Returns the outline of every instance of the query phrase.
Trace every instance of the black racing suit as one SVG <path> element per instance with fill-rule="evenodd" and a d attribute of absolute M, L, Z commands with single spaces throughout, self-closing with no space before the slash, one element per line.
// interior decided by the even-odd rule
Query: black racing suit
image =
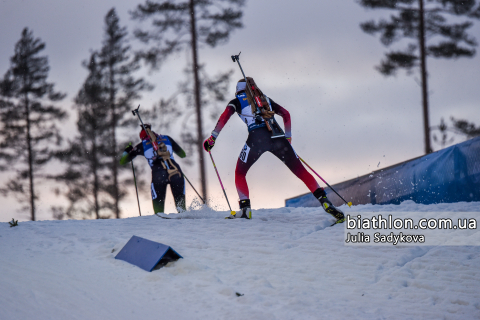
<path fill-rule="evenodd" d="M 236 112 L 247 126 L 249 132 L 249 136 L 238 158 L 235 174 L 235 182 L 240 201 L 245 200 L 249 200 L 249 191 L 246 179 L 246 175 L 251 166 L 257 161 L 264 152 L 270 152 L 283 162 L 298 178 L 302 180 L 312 193 L 319 189 L 323 191 L 312 175 L 303 166 L 288 140 L 291 138 L 291 130 L 290 115 L 288 111 L 269 98 L 267 98 L 272 110 L 283 118 L 285 127 L 285 137 L 281 137 L 272 139 L 264 121 L 260 123 L 256 122 L 250 106 L 248 103 L 245 92 L 242 91 L 237 94 L 237 98 L 230 101 L 225 110 L 220 117 L 212 134 L 216 138 L 229 119 Z"/>
<path fill-rule="evenodd" d="M 164 212 L 167 185 L 170 184 L 171 191 L 173 195 L 176 207 L 178 212 L 186 210 L 185 199 L 185 182 L 182 170 L 176 161 L 174 160 L 173 153 L 182 158 L 186 157 L 184 150 L 169 136 L 157 134 L 157 143 L 164 142 L 171 156 L 170 159 L 174 166 L 178 169 L 179 173 L 171 176 L 170 179 L 166 167 L 161 163 L 163 162 L 162 158 L 153 159 L 153 149 L 151 143 L 148 139 L 145 139 L 134 147 L 128 154 L 125 151 L 119 163 L 124 164 L 132 160 L 138 155 L 143 155 L 147 159 L 152 170 L 152 178 L 151 189 L 153 208 L 155 213 Z"/>

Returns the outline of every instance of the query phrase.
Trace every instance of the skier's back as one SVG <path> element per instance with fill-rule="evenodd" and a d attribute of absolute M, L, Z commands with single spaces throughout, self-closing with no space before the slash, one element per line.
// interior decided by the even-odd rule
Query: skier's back
<path fill-rule="evenodd" d="M 140 134 L 141 142 L 134 147 L 128 146 L 125 150 L 120 160 L 120 164 L 125 164 L 131 161 L 138 155 L 142 155 L 147 159 L 152 171 L 152 175 L 151 190 L 154 213 L 164 212 L 166 192 L 167 185 L 169 184 L 173 195 L 177 211 L 186 211 L 185 198 L 185 182 L 182 170 L 174 158 L 174 153 L 183 159 L 186 155 L 184 151 L 172 138 L 167 135 L 162 135 L 152 132 L 150 124 L 145 124 L 146 129 L 152 133 L 161 149 L 155 158 L 153 146 L 147 133 L 142 127 Z"/>
<path fill-rule="evenodd" d="M 252 218 L 251 205 L 249 197 L 249 191 L 246 179 L 246 175 L 251 166 L 258 160 L 263 153 L 267 151 L 272 153 L 283 162 L 298 178 L 302 180 L 312 193 L 320 202 L 325 211 L 337 219 L 337 222 L 342 222 L 344 218 L 344 214 L 329 201 L 323 188 L 321 188 L 313 176 L 303 166 L 291 145 L 291 126 L 290 115 L 288 111 L 266 96 L 264 96 L 268 104 L 267 110 L 260 120 L 256 119 L 254 104 L 251 92 L 246 86 L 246 80 L 242 79 L 238 81 L 236 88 L 236 98 L 230 101 L 225 110 L 220 117 L 210 137 L 204 143 L 204 150 L 209 151 L 214 145 L 216 140 L 224 126 L 233 114 L 237 113 L 241 119 L 247 126 L 249 133 L 247 140 L 240 153 L 237 163 L 235 173 L 235 182 L 240 201 L 239 206 L 242 211 L 228 218 Z M 285 130 L 285 135 L 281 137 L 272 138 L 272 134 L 267 127 L 266 119 L 273 117 L 276 113 L 283 118 Z M 256 86 L 252 78 L 247 78 L 249 82 Z M 263 94 L 259 88 L 255 87 L 254 89 Z"/>

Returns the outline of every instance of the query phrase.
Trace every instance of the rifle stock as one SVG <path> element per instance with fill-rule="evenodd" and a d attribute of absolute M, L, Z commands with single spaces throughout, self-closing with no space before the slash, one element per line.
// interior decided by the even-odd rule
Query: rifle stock
<path fill-rule="evenodd" d="M 162 159 L 162 165 L 169 175 L 169 180 L 174 175 L 179 174 L 181 177 L 181 174 L 177 167 L 173 163 L 170 158 L 170 154 L 167 149 L 164 143 L 162 141 L 161 145 L 158 144 L 156 135 L 148 128 L 146 127 L 141 118 L 139 112 L 140 104 L 136 109 L 132 110 L 133 115 L 138 117 L 141 123 L 142 128 L 147 134 L 148 138 L 152 144 L 153 150 L 154 155 L 153 160 L 160 158 Z"/>

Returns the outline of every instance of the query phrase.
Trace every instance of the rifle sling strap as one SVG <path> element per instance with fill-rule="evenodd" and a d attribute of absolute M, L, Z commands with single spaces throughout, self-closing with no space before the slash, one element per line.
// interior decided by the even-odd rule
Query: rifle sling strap
<path fill-rule="evenodd" d="M 158 156 L 162 158 L 161 162 L 163 167 L 167 172 L 169 174 L 168 179 L 170 180 L 172 176 L 176 175 L 177 173 L 181 178 L 181 174 L 177 167 L 178 166 L 175 166 L 170 157 L 171 156 L 166 146 L 162 141 L 159 145 L 160 152 L 159 150 L 158 155 Z"/>
<path fill-rule="evenodd" d="M 170 180 L 172 176 L 178 174 L 181 178 L 181 174 L 177 167 L 173 163 L 170 157 L 171 157 L 170 153 L 167 148 L 165 144 L 162 142 L 158 143 L 159 149 L 157 152 L 157 156 L 163 160 L 161 161 L 163 168 L 168 171 L 166 172 L 169 174 L 168 179 Z M 151 141 L 156 141 L 157 139 L 156 135 L 148 128 L 146 128 L 147 133 L 149 136 Z"/>

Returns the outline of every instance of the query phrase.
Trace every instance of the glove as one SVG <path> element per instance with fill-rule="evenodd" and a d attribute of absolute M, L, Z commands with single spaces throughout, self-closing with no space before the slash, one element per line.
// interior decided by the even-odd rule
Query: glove
<path fill-rule="evenodd" d="M 132 143 L 128 143 L 130 144 L 124 149 L 125 152 L 130 153 L 133 149 Z"/>
<path fill-rule="evenodd" d="M 132 160 L 130 156 L 130 152 L 135 149 L 132 147 L 132 143 L 128 143 L 130 144 L 125 148 L 120 160 L 120 164 L 123 165 L 127 164 L 128 162 Z"/>
<path fill-rule="evenodd" d="M 215 143 L 216 138 L 213 135 L 206 139 L 203 144 L 205 151 L 210 151 L 213 147 Z"/>
<path fill-rule="evenodd" d="M 285 138 L 287 139 L 287 140 L 290 144 L 291 146 L 292 142 L 292 138 L 290 137 Z"/>

